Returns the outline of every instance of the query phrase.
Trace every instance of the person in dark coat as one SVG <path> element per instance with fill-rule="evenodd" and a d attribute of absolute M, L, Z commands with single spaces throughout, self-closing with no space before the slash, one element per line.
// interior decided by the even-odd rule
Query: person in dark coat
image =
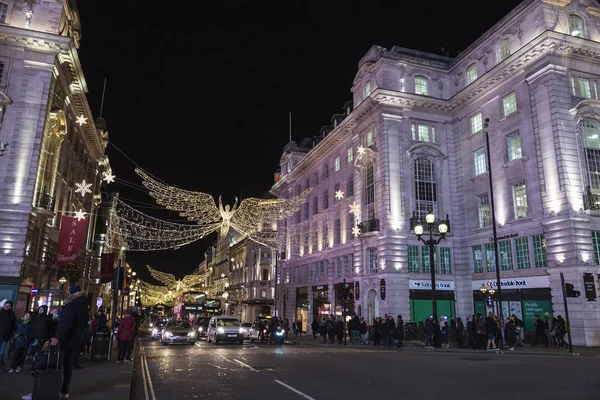
<path fill-rule="evenodd" d="M 108 323 L 107 317 L 104 313 L 102 309 L 100 309 L 99 308 L 98 313 L 96 320 L 96 330 L 102 327 L 107 327 Z"/>
<path fill-rule="evenodd" d="M 13 302 L 9 300 L 5 300 L 3 306 L 0 310 L 0 372 L 4 372 L 4 354 L 7 352 L 10 339 L 15 329 L 16 319 L 14 311 L 12 310 L 13 306 Z"/>
<path fill-rule="evenodd" d="M 59 394 L 59 398 L 68 398 L 73 368 L 75 361 L 75 355 L 79 351 L 84 328 L 87 326 L 88 312 L 86 301 L 87 294 L 78 285 L 71 287 L 69 296 L 66 300 L 56 332 L 50 343 L 53 346 L 60 345 L 63 361 L 63 383 Z"/>
<path fill-rule="evenodd" d="M 23 366 L 29 345 L 28 336 L 31 326 L 31 316 L 29 313 L 25 313 L 22 319 L 17 322 L 14 337 L 14 352 L 9 373 L 15 372 L 19 372 Z"/>
<path fill-rule="evenodd" d="M 51 316 L 47 314 L 47 305 L 43 305 L 38 308 L 37 313 L 32 320 L 28 338 L 30 342 L 31 352 L 34 355 L 42 349 L 44 342 L 50 338 L 50 330 Z"/>
<path fill-rule="evenodd" d="M 132 361 L 130 360 L 135 334 L 135 320 L 131 314 L 131 310 L 126 310 L 122 319 L 121 320 L 117 331 L 116 338 L 118 342 L 118 351 L 117 362 L 120 363 Z"/>
<path fill-rule="evenodd" d="M 400 348 L 403 346 L 404 334 L 404 322 L 402 318 L 402 315 L 398 315 L 396 323 L 396 335 L 398 339 L 398 343 L 397 347 Z"/>
<path fill-rule="evenodd" d="M 535 315 L 535 340 L 533 344 L 533 347 L 537 347 L 538 344 L 540 340 L 545 344 L 545 347 L 548 347 L 547 335 L 545 334 L 544 330 L 547 329 L 547 324 L 545 324 L 543 320 L 540 319 L 538 315 Z"/>
<path fill-rule="evenodd" d="M 319 332 L 319 324 L 318 319 L 314 318 L 311 324 L 311 328 L 314 340 L 317 340 L 317 335 Z"/>

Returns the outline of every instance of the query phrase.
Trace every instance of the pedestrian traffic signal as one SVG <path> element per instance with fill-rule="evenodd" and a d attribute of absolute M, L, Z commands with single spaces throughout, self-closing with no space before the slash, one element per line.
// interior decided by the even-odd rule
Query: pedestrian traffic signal
<path fill-rule="evenodd" d="M 574 289 L 574 285 L 569 283 L 565 283 L 566 295 L 566 297 L 579 297 L 581 293 L 579 291 L 575 290 Z"/>

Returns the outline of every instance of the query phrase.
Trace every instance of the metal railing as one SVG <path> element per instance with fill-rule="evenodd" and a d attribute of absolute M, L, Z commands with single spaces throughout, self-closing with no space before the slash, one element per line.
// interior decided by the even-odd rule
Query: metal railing
<path fill-rule="evenodd" d="M 374 232 L 378 232 L 379 230 L 379 219 L 374 218 L 360 223 L 358 225 L 361 232 L 362 233 Z"/>
<path fill-rule="evenodd" d="M 596 194 L 593 193 L 590 187 L 591 186 L 587 186 L 585 193 L 583 195 L 584 210 L 600 211 L 600 195 Z"/>
<path fill-rule="evenodd" d="M 48 194 L 41 194 L 39 199 L 36 205 L 36 207 L 44 209 L 50 211 L 54 211 L 55 197 L 51 196 Z"/>

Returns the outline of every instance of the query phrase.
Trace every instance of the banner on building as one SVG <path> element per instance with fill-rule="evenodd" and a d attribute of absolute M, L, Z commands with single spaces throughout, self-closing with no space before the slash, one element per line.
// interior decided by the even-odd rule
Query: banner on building
<path fill-rule="evenodd" d="M 583 278 L 585 294 L 587 301 L 596 301 L 597 297 L 596 292 L 595 282 L 594 281 L 593 274 L 589 273 L 584 273 Z"/>
<path fill-rule="evenodd" d="M 359 282 L 355 282 L 354 287 L 354 296 L 355 300 L 359 300 L 360 298 L 360 286 Z"/>
<path fill-rule="evenodd" d="M 115 253 L 103 253 L 101 256 L 100 279 L 101 283 L 105 283 L 110 282 L 113 278 L 114 267 L 115 257 Z"/>
<path fill-rule="evenodd" d="M 59 235 L 59 239 L 55 265 L 60 265 L 73 264 L 77 262 L 79 256 L 80 248 L 86 234 L 88 218 L 86 217 L 79 220 L 77 218 L 73 217 L 62 216 L 61 223 L 61 227 Z"/>
<path fill-rule="evenodd" d="M 386 298 L 386 283 L 385 279 L 381 279 L 380 282 L 380 298 L 381 300 L 385 300 Z"/>

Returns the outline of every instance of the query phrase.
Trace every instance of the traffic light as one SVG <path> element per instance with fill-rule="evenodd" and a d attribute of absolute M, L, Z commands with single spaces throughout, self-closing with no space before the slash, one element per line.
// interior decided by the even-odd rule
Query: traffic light
<path fill-rule="evenodd" d="M 579 291 L 575 290 L 574 289 L 574 285 L 569 283 L 565 283 L 566 297 L 579 297 L 581 293 Z"/>

